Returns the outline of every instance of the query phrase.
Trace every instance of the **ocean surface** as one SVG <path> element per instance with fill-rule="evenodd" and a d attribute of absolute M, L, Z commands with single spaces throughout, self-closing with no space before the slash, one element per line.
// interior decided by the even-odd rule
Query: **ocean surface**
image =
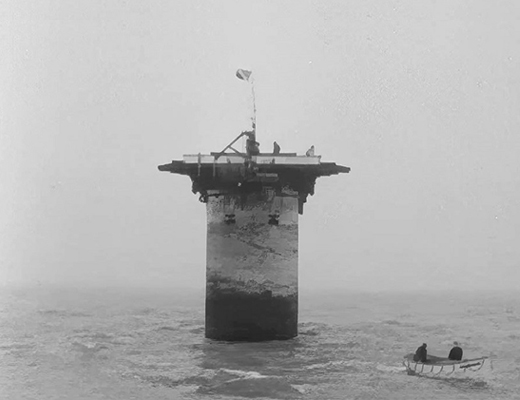
<path fill-rule="evenodd" d="M 32 288 L 0 288 L 0 399 L 58 399 L 154 399 L 327 399 L 520 399 L 520 294 L 490 293 L 374 294 L 300 291 L 299 336 L 290 341 L 231 344 L 204 340 L 204 292 L 200 291 L 74 288 L 40 286 Z M 487 355 L 490 362 L 486 370 L 455 377 L 424 377 L 408 375 L 401 363 L 404 356 L 426 341 L 430 354 L 446 356 L 454 339 L 462 343 L 465 358 Z"/>

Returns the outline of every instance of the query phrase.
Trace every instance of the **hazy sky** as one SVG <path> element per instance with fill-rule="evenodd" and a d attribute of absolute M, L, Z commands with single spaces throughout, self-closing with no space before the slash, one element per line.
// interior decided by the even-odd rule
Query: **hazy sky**
<path fill-rule="evenodd" d="M 477 0 L 196 1 L 115 1 L 10 1 L 0 4 L 0 282 L 186 286 L 205 286 L 206 207 L 191 192 L 190 178 L 159 172 L 157 166 L 188 153 L 219 151 L 242 130 L 249 127 L 249 85 L 234 76 L 237 67 L 254 71 L 257 106 L 258 139 L 265 152 L 276 139 L 284 151 L 304 152 L 312 143 L 323 159 L 352 167 L 352 173 L 318 180 L 315 196 L 309 198 L 300 221 L 300 287 L 305 288 L 385 289 L 420 288 L 520 288 L 520 2 Z"/>

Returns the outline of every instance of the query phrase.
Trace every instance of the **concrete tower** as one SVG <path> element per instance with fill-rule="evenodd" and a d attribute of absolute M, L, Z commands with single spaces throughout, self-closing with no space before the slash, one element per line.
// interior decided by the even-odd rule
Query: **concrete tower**
<path fill-rule="evenodd" d="M 297 336 L 298 298 L 298 216 L 303 213 L 303 206 L 309 194 L 313 195 L 317 177 L 349 172 L 350 168 L 330 163 L 322 163 L 319 156 L 314 156 L 313 148 L 306 155 L 300 156 L 295 153 L 280 153 L 276 147 L 272 154 L 259 153 L 254 131 L 244 132 L 221 152 L 207 155 L 184 155 L 183 159 L 159 166 L 159 170 L 189 176 L 192 181 L 192 192 L 200 195 L 199 200 L 206 204 L 207 222 L 206 307 L 205 333 L 207 338 L 231 341 L 255 341 L 289 339 Z M 232 146 L 242 136 L 248 136 L 246 154 L 235 150 Z M 234 152 L 226 153 L 229 148 Z"/>

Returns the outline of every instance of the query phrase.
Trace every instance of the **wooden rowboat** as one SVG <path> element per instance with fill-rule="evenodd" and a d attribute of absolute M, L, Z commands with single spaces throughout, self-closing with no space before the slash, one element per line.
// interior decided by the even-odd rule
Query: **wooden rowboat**
<path fill-rule="evenodd" d="M 449 376 L 453 374 L 465 373 L 469 371 L 474 372 L 481 370 L 484 366 L 488 357 L 484 356 L 482 357 L 457 361 L 446 358 L 429 355 L 425 363 L 414 361 L 413 358 L 414 354 L 412 353 L 404 356 L 403 364 L 407 369 L 408 375 L 416 375 L 414 374 L 434 376 L 440 375 Z"/>

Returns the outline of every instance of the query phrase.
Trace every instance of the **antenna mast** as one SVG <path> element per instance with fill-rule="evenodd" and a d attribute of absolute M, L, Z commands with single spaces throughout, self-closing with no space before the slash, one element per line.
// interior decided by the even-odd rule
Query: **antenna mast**
<path fill-rule="evenodd" d="M 253 134 L 256 138 L 256 105 L 255 98 L 254 83 L 254 79 L 252 76 L 252 71 L 250 71 L 242 69 L 238 69 L 236 73 L 236 76 L 240 79 L 249 82 L 251 85 L 252 92 L 253 112 L 253 116 L 251 117 Z"/>
<path fill-rule="evenodd" d="M 253 107 L 252 126 L 253 132 L 256 138 L 256 105 L 255 98 L 254 83 L 254 79 L 252 76 L 250 81 L 251 83 L 252 95 Z"/>
<path fill-rule="evenodd" d="M 249 82 L 251 85 L 252 92 L 253 114 L 251 118 L 252 124 L 252 131 L 243 132 L 239 135 L 219 153 L 215 157 L 217 160 L 228 148 L 239 154 L 250 158 L 251 155 L 255 155 L 259 153 L 259 149 L 258 148 L 259 144 L 256 140 L 256 107 L 254 85 L 254 80 L 252 76 L 252 71 L 237 69 L 236 76 L 240 79 Z M 248 138 L 246 142 L 246 154 L 243 154 L 231 146 L 243 136 L 247 136 Z"/>

